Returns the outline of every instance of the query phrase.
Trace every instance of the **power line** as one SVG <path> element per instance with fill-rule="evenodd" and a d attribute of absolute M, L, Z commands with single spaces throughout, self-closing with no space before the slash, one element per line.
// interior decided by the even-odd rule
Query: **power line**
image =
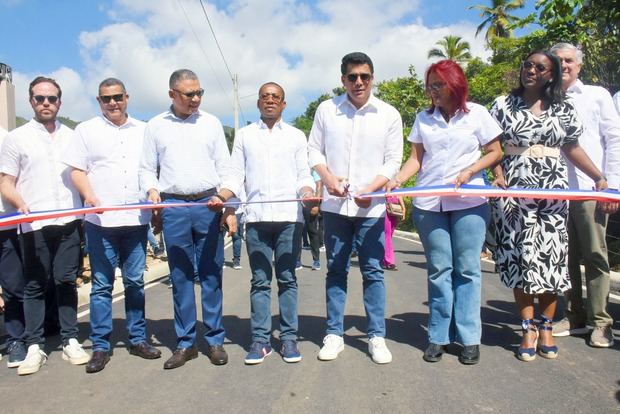
<path fill-rule="evenodd" d="M 181 9 L 185 17 L 189 24 L 190 28 L 192 31 L 200 48 L 204 55 L 206 60 L 210 67 L 218 84 L 224 93 L 227 94 L 226 90 L 218 78 L 217 73 L 215 69 L 210 61 L 206 52 L 202 45 L 198 36 L 185 10 L 182 5 L 181 1 L 177 0 L 177 3 Z"/>
<path fill-rule="evenodd" d="M 205 8 L 202 0 L 199 0 L 200 3 L 204 14 L 212 34 L 223 61 L 232 81 L 233 76 L 232 73 L 227 63 L 222 50 L 216 36 Z"/>

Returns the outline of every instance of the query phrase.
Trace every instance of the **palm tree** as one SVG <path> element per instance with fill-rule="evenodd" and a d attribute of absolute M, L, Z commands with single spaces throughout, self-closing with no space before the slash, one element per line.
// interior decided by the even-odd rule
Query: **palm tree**
<path fill-rule="evenodd" d="M 435 43 L 442 48 L 434 48 L 428 51 L 428 58 L 437 57 L 445 59 L 450 59 L 458 63 L 463 63 L 469 61 L 472 57 L 469 51 L 470 49 L 470 45 L 467 41 L 463 41 L 461 37 L 457 36 L 448 35 Z"/>
<path fill-rule="evenodd" d="M 480 10 L 480 17 L 484 18 L 481 24 L 477 27 L 476 36 L 486 27 L 485 39 L 488 45 L 494 37 L 498 37 L 507 38 L 512 37 L 512 26 L 521 19 L 508 13 L 511 11 L 519 9 L 524 6 L 525 0 L 491 0 L 492 6 L 476 5 L 468 7 L 468 9 L 476 9 Z"/>

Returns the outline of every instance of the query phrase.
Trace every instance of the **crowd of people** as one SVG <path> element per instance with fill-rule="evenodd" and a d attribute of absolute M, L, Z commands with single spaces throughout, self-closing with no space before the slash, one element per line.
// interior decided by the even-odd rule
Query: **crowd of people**
<path fill-rule="evenodd" d="M 272 353 L 271 286 L 275 273 L 279 308 L 278 351 L 287 364 L 303 359 L 298 346 L 298 270 L 305 221 L 313 258 L 312 270 L 321 270 L 320 249 L 324 241 L 326 256 L 326 329 L 318 360 L 334 360 L 345 348 L 343 326 L 351 255 L 357 255 L 362 278 L 369 353 L 375 364 L 391 363 L 393 357 L 386 343 L 384 270 L 396 270 L 391 238 L 398 221 L 406 217 L 403 199 L 389 193 L 416 175 L 416 186 L 482 184 L 490 173 L 494 187 L 616 189 L 620 183 L 620 118 L 608 91 L 578 81 L 583 56 L 576 47 L 561 42 L 548 51 L 532 51 L 521 64 L 518 84 L 509 95 L 498 97 L 490 110 L 468 100 L 467 80 L 459 64 L 446 59 L 430 65 L 424 79 L 431 106 L 417 114 L 409 138 L 412 153 L 403 165 L 403 120 L 395 108 L 373 95 L 374 65 L 364 52 L 348 53 L 341 61 L 341 82 L 346 92 L 318 105 L 309 138 L 281 118 L 286 105 L 284 87 L 269 81 L 258 89 L 259 120 L 239 130 L 230 154 L 219 119 L 199 109 L 204 92 L 196 73 L 187 69 L 174 70 L 169 80 L 170 108 L 145 123 L 127 115 L 129 95 L 121 79 L 107 78 L 99 84 L 97 98 L 102 114 L 78 125 L 74 131 L 57 121 L 63 92 L 55 80 L 37 76 L 28 87 L 34 119 L 9 133 L 1 132 L 0 183 L 3 213 L 128 204 L 147 201 L 156 204 L 175 203 L 175 207 L 113 211 L 85 215 L 83 221 L 92 271 L 90 302 L 90 354 L 78 342 L 76 277 L 79 269 L 82 217 L 68 217 L 34 221 L 0 229 L 0 284 L 3 292 L 8 365 L 22 375 L 37 373 L 46 362 L 44 329 L 48 280 L 53 281 L 64 359 L 92 374 L 103 370 L 111 358 L 112 290 L 117 266 L 123 272 L 128 353 L 146 359 L 159 359 L 163 353 L 146 340 L 144 273 L 149 224 L 163 233 L 171 278 L 176 348 L 162 368 L 175 369 L 198 357 L 195 282 L 199 285 L 206 354 L 214 366 L 228 363 L 222 319 L 224 232 L 233 236 L 233 268 L 241 270 L 241 238 L 245 240 L 250 270 L 251 337 L 245 364 L 259 364 Z M 428 345 L 422 358 L 430 363 L 440 361 L 448 343 L 461 344 L 460 362 L 467 365 L 479 363 L 482 328 L 480 258 L 489 221 L 494 217 L 496 265 L 503 284 L 512 290 L 524 335 L 515 356 L 524 361 L 558 358 L 559 349 L 553 337 L 590 332 L 590 345 L 609 348 L 613 343 L 612 320 L 606 309 L 609 295 L 609 270 L 605 242 L 606 218 L 618 208 L 617 203 L 500 197 L 491 207 L 484 197 L 425 196 L 413 199 L 412 217 L 425 251 L 428 275 Z M 568 298 L 565 317 L 555 322 L 558 293 Z M 586 267 L 587 300 L 582 299 L 580 262 Z M 361 195 L 386 189 L 386 198 L 369 198 Z M 300 202 L 273 203 L 294 198 Z"/>

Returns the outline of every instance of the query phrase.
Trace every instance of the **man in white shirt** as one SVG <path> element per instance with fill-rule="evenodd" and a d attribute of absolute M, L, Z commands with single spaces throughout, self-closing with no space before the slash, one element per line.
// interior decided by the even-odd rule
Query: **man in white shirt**
<path fill-rule="evenodd" d="M 383 199 L 349 198 L 350 195 L 359 195 L 381 189 L 399 169 L 402 158 L 403 144 L 402 119 L 396 109 L 372 95 L 374 71 L 372 62 L 366 54 L 355 52 L 342 57 L 341 78 L 346 93 L 321 103 L 316 112 L 308 143 L 310 164 L 318 173 L 328 194 L 322 204 L 328 267 L 326 285 L 327 307 L 327 334 L 318 356 L 322 360 L 333 360 L 344 349 L 343 326 L 349 259 L 353 245 L 357 246 L 360 268 L 363 278 L 364 303 L 368 321 L 369 351 L 375 363 L 390 363 L 392 356 L 385 343 L 385 288 L 383 271 L 380 264 L 384 254 L 384 224 L 385 204 Z"/>
<path fill-rule="evenodd" d="M 296 260 L 301 248 L 301 233 L 303 226 L 302 204 L 298 203 L 258 203 L 246 205 L 246 244 L 252 274 L 250 295 L 252 344 L 245 360 L 247 365 L 260 364 L 271 351 L 271 283 L 274 268 L 278 285 L 281 354 L 285 362 L 298 362 L 302 359 L 297 344 L 298 317 L 297 312 L 297 281 L 295 273 Z M 313 182 L 308 164 L 306 139 L 303 132 L 284 122 L 280 117 L 286 105 L 284 89 L 276 83 L 270 82 L 261 86 L 257 103 L 261 115 L 260 120 L 239 130 L 235 140 L 232 155 L 233 173 L 229 182 L 225 182 L 221 191 L 225 198 L 229 198 L 243 186 L 249 202 L 255 202 L 314 197 Z"/>
<path fill-rule="evenodd" d="M 8 368 L 17 368 L 26 357 L 26 348 L 23 340 L 24 326 L 24 314 L 23 305 L 24 283 L 20 249 L 16 225 L 0 228 L 0 286 L 2 290 L 2 296 L 4 312 L 4 324 L 7 335 L 6 343 L 7 363 Z M 2 197 L 0 201 L 0 215 L 15 213 L 15 208 Z M 9 132 L 0 127 L 0 147 Z"/>
<path fill-rule="evenodd" d="M 93 355 L 86 366 L 87 374 L 102 371 L 110 358 L 110 337 L 112 330 L 112 294 L 116 268 L 121 267 L 124 286 L 126 323 L 129 335 L 129 353 L 148 359 L 157 359 L 162 353 L 147 342 L 146 335 L 144 281 L 143 276 L 145 268 L 147 232 L 151 213 L 147 210 L 128 210 L 85 215 L 85 230 L 92 272 L 92 285 L 90 299 L 90 318 Z M 102 114 L 76 126 L 74 137 L 64 156 L 64 162 L 71 167 L 71 179 L 84 200 L 84 206 L 119 205 L 137 203 L 145 199 L 139 189 L 138 170 L 144 136 L 145 123 L 132 118 L 126 113 L 129 97 L 123 83 L 116 78 L 107 78 L 100 83 L 97 98 Z"/>
<path fill-rule="evenodd" d="M 612 319 L 607 309 L 610 286 L 610 280 L 606 241 L 605 239 L 608 215 L 618 209 L 618 203 L 599 203 L 591 201 L 570 201 L 568 225 L 569 245 L 569 273 L 572 289 L 565 294 L 568 300 L 565 318 L 553 325 L 553 336 L 566 336 L 572 334 L 583 334 L 588 332 L 587 324 L 594 326 L 589 342 L 592 347 L 609 347 L 613 346 Z M 608 91 L 601 87 L 583 84 L 578 78 L 582 63 L 583 53 L 572 44 L 558 43 L 551 48 L 551 52 L 559 58 L 562 64 L 563 88 L 574 103 L 578 114 L 584 126 L 584 132 L 579 139 L 580 144 L 595 164 L 606 175 L 602 179 L 607 180 L 609 188 L 618 190 L 620 183 L 620 118 L 615 110 L 612 98 Z M 587 176 L 568 162 L 569 184 L 570 188 L 592 189 L 595 183 Z M 587 287 L 587 300 L 584 307 L 582 295 L 582 277 L 580 267 L 581 260 L 585 267 L 585 280 Z"/>
<path fill-rule="evenodd" d="M 164 369 L 173 369 L 198 356 L 196 345 L 196 308 L 194 292 L 194 274 L 196 270 L 200 281 L 203 322 L 205 326 L 205 339 L 208 343 L 207 354 L 214 365 L 227 364 L 228 357 L 223 347 L 225 332 L 222 322 L 222 269 L 224 258 L 223 233 L 221 229 L 225 223 L 233 234 L 236 229 L 235 209 L 226 209 L 224 214 L 213 212 L 202 206 L 189 206 L 193 202 L 206 202 L 213 198 L 224 200 L 216 189 L 230 169 L 230 156 L 221 123 L 216 117 L 199 109 L 203 92 L 196 74 L 190 70 L 181 69 L 172 73 L 169 82 L 169 95 L 173 103 L 169 110 L 151 119 L 147 124 L 139 174 L 141 191 L 148 195 L 148 200 L 155 203 L 163 202 L 188 203 L 188 207 L 166 208 L 162 210 L 163 230 L 172 282 L 177 347 L 171 358 L 164 363 Z"/>
<path fill-rule="evenodd" d="M 62 161 L 62 156 L 73 135 L 73 131 L 56 120 L 61 103 L 61 89 L 54 79 L 38 77 L 31 82 L 29 89 L 30 102 L 35 114 L 34 119 L 21 127 L 11 131 L 5 140 L 0 157 L 0 190 L 5 199 L 21 213 L 35 211 L 56 210 L 81 207 L 80 198 L 70 179 L 70 170 Z M 25 339 L 28 350 L 26 358 L 18 367 L 18 375 L 35 374 L 46 361 L 47 357 L 42 348 L 44 343 L 45 293 L 47 280 L 52 277 L 55 283 L 57 303 L 63 344 L 63 358 L 75 365 L 86 364 L 90 358 L 78 341 L 76 280 L 81 252 L 79 229 L 81 222 L 77 217 L 64 217 L 19 224 L 19 228 L 23 258 L 25 285 L 24 291 Z"/>

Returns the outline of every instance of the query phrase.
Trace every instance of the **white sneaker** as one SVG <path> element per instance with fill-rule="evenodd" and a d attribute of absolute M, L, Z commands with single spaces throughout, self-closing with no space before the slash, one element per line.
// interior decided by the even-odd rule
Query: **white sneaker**
<path fill-rule="evenodd" d="M 333 360 L 337 358 L 338 354 L 344 350 L 344 342 L 342 337 L 334 334 L 329 334 L 325 336 L 323 342 L 323 346 L 320 351 L 318 355 L 318 359 L 324 361 Z"/>
<path fill-rule="evenodd" d="M 371 355 L 374 362 L 378 364 L 386 364 L 392 362 L 392 355 L 385 343 L 385 338 L 376 336 L 369 339 L 369 352 Z"/>
<path fill-rule="evenodd" d="M 26 357 L 22 362 L 17 369 L 18 375 L 24 375 L 33 374 L 39 371 L 40 368 L 46 363 L 47 359 L 47 355 L 40 348 L 38 344 L 33 344 L 28 347 L 28 351 Z"/>
<path fill-rule="evenodd" d="M 84 351 L 81 344 L 75 338 L 71 338 L 66 346 L 63 346 L 63 352 L 62 356 L 63 360 L 70 362 L 73 365 L 79 365 L 86 364 L 90 360 L 90 356 Z"/>

